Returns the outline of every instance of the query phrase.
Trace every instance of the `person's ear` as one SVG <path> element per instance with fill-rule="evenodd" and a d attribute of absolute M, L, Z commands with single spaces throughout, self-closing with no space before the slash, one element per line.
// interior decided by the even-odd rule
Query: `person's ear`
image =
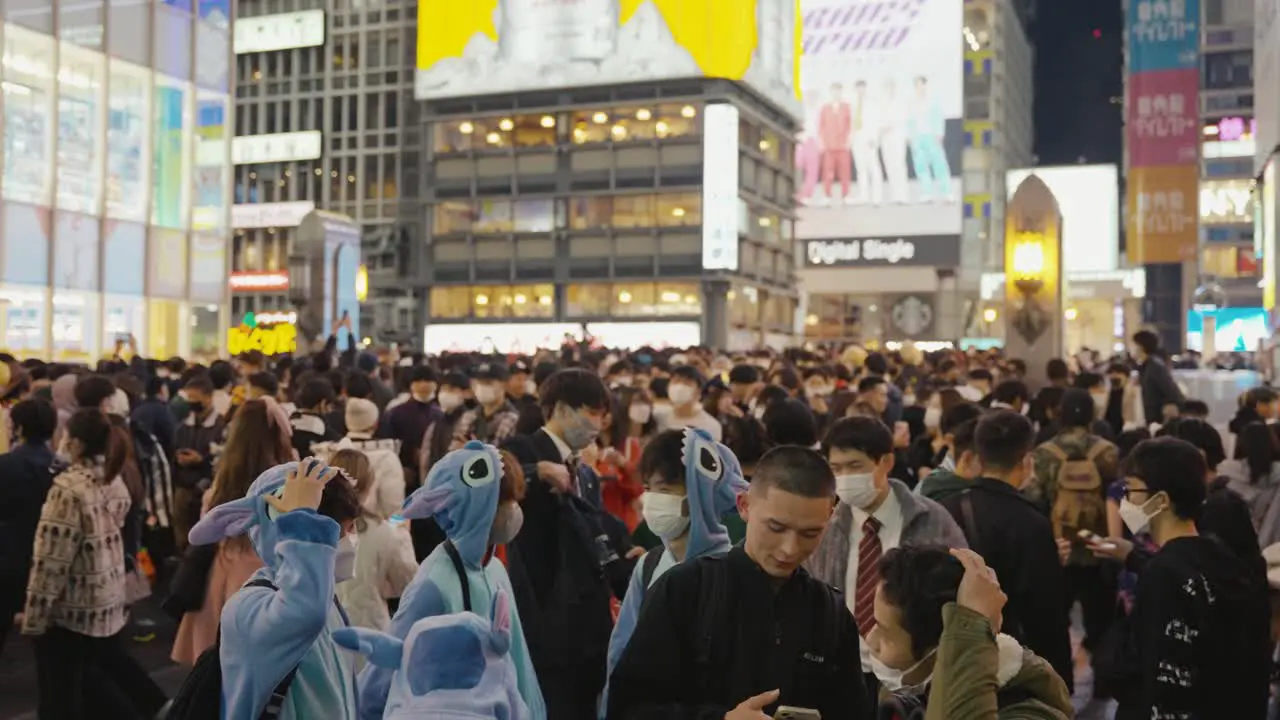
<path fill-rule="evenodd" d="M 739 515 L 744 521 L 748 521 L 750 500 L 749 502 L 750 491 L 747 492 L 739 493 L 736 499 L 736 503 Z"/>
<path fill-rule="evenodd" d="M 893 468 L 896 461 L 895 453 L 891 452 L 881 457 L 876 465 L 879 477 L 886 478 Z"/>

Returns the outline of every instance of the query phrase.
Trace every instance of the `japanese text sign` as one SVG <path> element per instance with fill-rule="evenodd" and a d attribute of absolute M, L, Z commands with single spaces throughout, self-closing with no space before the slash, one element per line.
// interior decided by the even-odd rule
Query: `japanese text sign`
<path fill-rule="evenodd" d="M 1197 68 L 1199 59 L 1200 0 L 1129 0 L 1127 21 L 1129 70 L 1130 74 L 1167 70 Z"/>
<path fill-rule="evenodd" d="M 1174 263 L 1195 258 L 1198 239 L 1198 169 L 1196 165 L 1130 168 L 1127 190 L 1127 246 L 1130 262 L 1135 264 Z"/>
<path fill-rule="evenodd" d="M 1201 133 L 1198 103 L 1198 89 L 1199 75 L 1197 70 L 1174 70 L 1168 71 L 1143 73 L 1131 76 L 1128 108 L 1127 129 L 1131 167 L 1142 167 L 1188 163 L 1196 163 Z"/>

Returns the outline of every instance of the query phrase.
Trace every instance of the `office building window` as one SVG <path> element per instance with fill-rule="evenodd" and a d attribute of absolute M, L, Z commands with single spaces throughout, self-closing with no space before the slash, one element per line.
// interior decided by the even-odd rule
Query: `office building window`
<path fill-rule="evenodd" d="M 533 284 L 529 285 L 457 287 L 433 287 L 430 292 L 431 317 L 451 319 L 549 318 L 554 316 L 554 286 L 550 284 Z"/>
<path fill-rule="evenodd" d="M 1207 53 L 1203 56 L 1202 81 L 1204 89 L 1247 89 L 1253 87 L 1253 50 L 1235 50 L 1231 51 Z"/>
<path fill-rule="evenodd" d="M 605 228 L 611 224 L 613 209 L 613 197 L 574 197 L 569 200 L 570 208 L 570 226 L 574 229 L 583 230 Z"/>
<path fill-rule="evenodd" d="M 666 194 L 656 196 L 656 218 L 658 226 L 695 226 L 701 224 L 701 196 L 697 193 L 681 193 L 679 194 Z"/>
<path fill-rule="evenodd" d="M 575 112 L 572 117 L 572 139 L 575 144 L 590 144 L 610 141 L 623 142 L 638 140 L 662 139 L 700 134 L 699 107 L 689 104 L 666 104 L 653 107 L 602 108 Z"/>

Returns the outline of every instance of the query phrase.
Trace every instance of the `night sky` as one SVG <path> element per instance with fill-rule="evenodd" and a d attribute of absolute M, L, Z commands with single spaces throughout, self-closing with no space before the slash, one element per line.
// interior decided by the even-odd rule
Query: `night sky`
<path fill-rule="evenodd" d="M 1039 0 L 1038 16 L 1031 29 L 1031 38 L 1035 51 L 1034 151 L 1040 165 L 1075 164 L 1082 159 L 1088 163 L 1120 163 L 1122 158 L 1122 106 L 1117 101 L 1123 95 L 1122 72 L 1122 4 L 1116 0 Z"/>

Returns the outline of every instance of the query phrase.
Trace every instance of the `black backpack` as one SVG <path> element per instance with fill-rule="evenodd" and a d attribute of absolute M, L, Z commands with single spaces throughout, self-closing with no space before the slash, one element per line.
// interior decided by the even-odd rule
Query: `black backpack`
<path fill-rule="evenodd" d="M 164 720 L 222 720 L 222 674 L 220 658 L 220 628 L 214 644 L 200 655 L 172 701 Z M 273 720 L 281 715 L 286 696 L 297 672 L 296 665 L 274 688 L 264 708 L 259 716 L 259 720 Z M 254 578 L 243 587 L 265 587 L 275 591 L 279 588 L 266 578 Z M 347 616 L 335 596 L 334 602 L 346 623 Z"/>

